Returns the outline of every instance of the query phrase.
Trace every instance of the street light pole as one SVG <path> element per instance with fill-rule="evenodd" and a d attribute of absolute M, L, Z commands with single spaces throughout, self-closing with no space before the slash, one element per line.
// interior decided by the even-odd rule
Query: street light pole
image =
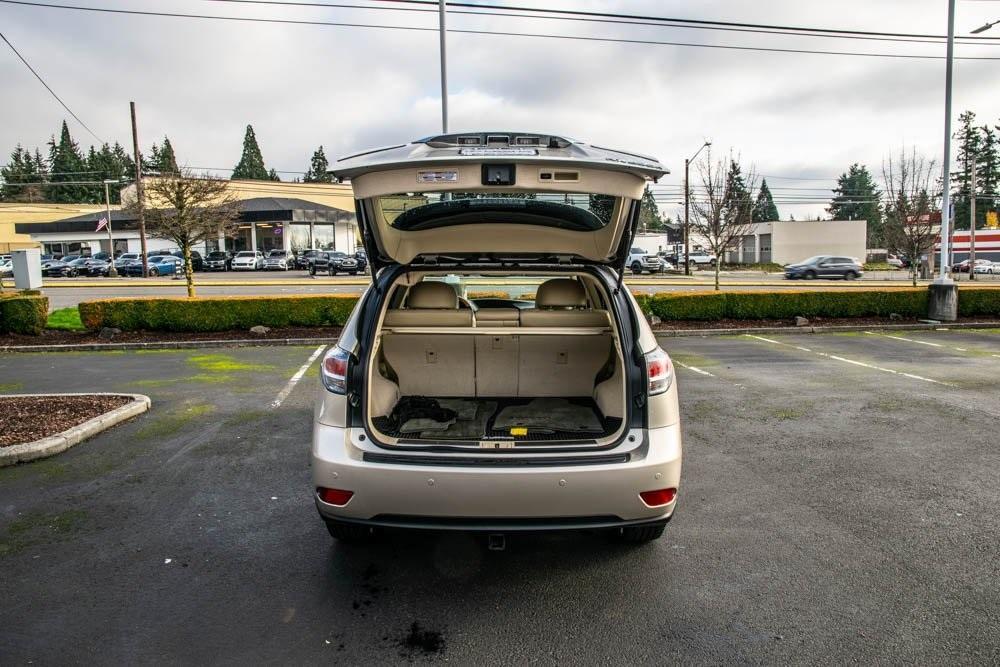
<path fill-rule="evenodd" d="M 439 32 L 441 87 L 442 131 L 445 135 L 448 131 L 448 107 L 447 74 L 446 37 L 446 4 L 445 0 L 439 0 Z"/>
<path fill-rule="evenodd" d="M 949 264 L 950 228 L 950 169 L 952 92 L 954 37 L 955 0 L 949 0 L 948 9 L 948 32 L 946 58 L 945 122 L 944 133 L 943 186 L 941 220 L 941 247 L 939 276 L 936 282 L 943 283 L 952 282 L 947 274 L 950 270 Z"/>
<path fill-rule="evenodd" d="M 970 196 L 970 232 L 969 273 L 970 280 L 975 280 L 975 245 L 976 223 L 976 203 L 977 171 L 976 156 L 974 155 L 971 161 Z"/>
<path fill-rule="evenodd" d="M 103 182 L 105 193 L 106 213 L 107 227 L 109 242 L 109 259 L 110 263 L 108 269 L 108 277 L 117 277 L 117 272 L 115 266 L 115 261 L 114 242 L 112 228 L 109 189 L 109 184 L 116 183 L 120 181 L 104 179 Z"/>
<path fill-rule="evenodd" d="M 711 141 L 705 141 L 702 145 L 691 158 L 685 160 L 684 195 L 684 256 L 683 256 L 685 275 L 691 275 L 691 271 L 689 258 L 690 242 L 689 200 L 690 196 L 689 181 L 689 170 L 690 162 L 694 161 L 704 148 L 711 146 Z"/>

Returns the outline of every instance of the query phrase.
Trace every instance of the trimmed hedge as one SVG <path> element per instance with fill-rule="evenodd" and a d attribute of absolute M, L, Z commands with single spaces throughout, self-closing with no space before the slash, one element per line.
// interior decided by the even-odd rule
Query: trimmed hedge
<path fill-rule="evenodd" d="M 0 295 L 0 333 L 13 333 L 35 335 L 39 335 L 46 326 L 48 315 L 48 298 L 40 295 L 36 292 L 22 292 L 9 295 Z"/>
<path fill-rule="evenodd" d="M 887 316 L 892 312 L 907 317 L 926 317 L 928 309 L 928 293 L 926 288 L 884 290 L 834 290 L 812 291 L 783 290 L 779 291 L 695 292 L 646 295 L 637 298 L 646 313 L 655 315 L 663 320 L 716 320 L 723 319 L 746 320 L 769 319 L 790 319 L 796 316 L 837 318 Z"/>
<path fill-rule="evenodd" d="M 153 330 L 187 332 L 202 332 L 244 329 L 257 325 L 272 327 L 311 326 L 343 326 L 358 299 L 349 295 L 323 295 L 319 296 L 291 296 L 112 299 L 80 303 L 79 308 L 82 323 L 89 329 L 112 327 L 124 330 Z M 686 292 L 634 295 L 642 310 L 663 320 L 757 320 L 762 319 L 787 320 L 796 316 L 837 318 L 886 317 L 893 313 L 910 318 L 926 318 L 928 311 L 928 289 L 908 288 L 797 291 Z M 959 292 L 959 316 L 1000 316 L 1000 289 L 960 287 Z M 47 309 L 46 297 L 21 297 L 22 301 L 32 300 L 36 320 L 29 332 L 37 333 L 45 326 Z"/>
<path fill-rule="evenodd" d="M 87 329 L 116 328 L 124 331 L 149 330 L 184 332 L 202 332 L 244 329 L 259 325 L 275 328 L 301 326 L 343 326 L 357 301 L 357 296 L 322 295 L 318 296 L 264 296 L 201 298 L 133 298 L 101 300 L 80 303 L 79 308 L 82 322 Z"/>

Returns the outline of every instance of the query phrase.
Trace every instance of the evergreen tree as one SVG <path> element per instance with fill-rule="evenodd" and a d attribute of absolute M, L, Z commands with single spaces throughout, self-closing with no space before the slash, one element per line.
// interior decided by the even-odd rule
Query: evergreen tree
<path fill-rule="evenodd" d="M 885 242 L 884 222 L 881 201 L 882 194 L 867 167 L 854 163 L 849 168 L 848 172 L 841 174 L 833 191 L 834 195 L 827 210 L 833 220 L 867 220 L 867 245 L 871 248 L 879 248 L 884 246 Z"/>
<path fill-rule="evenodd" d="M 322 145 L 313 153 L 311 160 L 310 167 L 303 178 L 304 182 L 312 182 L 329 183 L 333 182 L 333 176 L 327 173 L 329 164 L 324 152 Z"/>
<path fill-rule="evenodd" d="M 120 190 L 124 186 L 124 182 L 132 179 L 134 175 L 134 162 L 128 156 L 123 147 L 116 142 L 113 148 L 104 143 L 99 151 L 91 147 L 86 160 L 89 180 L 101 181 L 106 180 L 114 180 L 120 182 L 109 187 L 110 200 L 112 204 L 120 204 Z M 104 203 L 104 190 L 103 185 L 88 186 L 89 190 L 88 200 L 92 203 Z"/>
<path fill-rule="evenodd" d="M 980 128 L 982 144 L 977 167 L 978 198 L 977 203 L 977 218 L 979 209 L 983 210 L 982 218 L 985 219 L 988 212 L 997 212 L 1000 207 L 1000 141 L 995 130 L 987 125 Z M 995 129 L 1000 132 L 1000 125 Z"/>
<path fill-rule="evenodd" d="M 37 185 L 27 185 L 17 186 L 16 183 L 37 183 L 45 181 L 46 171 L 45 164 L 37 148 L 34 155 L 18 143 L 11 155 L 8 164 L 0 169 L 0 176 L 3 182 L 0 186 L 0 201 L 10 201 L 39 202 L 44 200 L 44 193 L 42 187 Z"/>
<path fill-rule="evenodd" d="M 723 205 L 727 208 L 734 210 L 739 210 L 750 202 L 752 197 L 746 185 L 742 170 L 740 165 L 736 158 L 730 158 L 729 167 L 726 177 Z"/>
<path fill-rule="evenodd" d="M 278 182 L 282 181 L 281 180 L 276 170 L 272 168 L 268 173 L 268 180 Z"/>
<path fill-rule="evenodd" d="M 639 225 L 639 230 L 643 232 L 659 232 L 663 230 L 665 226 L 652 192 L 648 185 L 646 187 L 640 202 Z"/>
<path fill-rule="evenodd" d="M 772 195 L 764 178 L 761 185 L 752 213 L 753 222 L 767 222 L 776 221 L 780 219 L 779 213 L 774 203 Z"/>
<path fill-rule="evenodd" d="M 247 125 L 241 159 L 234 169 L 231 178 L 249 180 L 274 180 L 266 168 L 252 125 Z"/>
<path fill-rule="evenodd" d="M 49 149 L 50 183 L 74 182 L 87 179 L 85 162 L 78 146 L 70 134 L 67 123 L 63 121 L 58 142 L 53 136 L 49 143 Z M 54 185 L 48 187 L 46 197 L 48 201 L 59 203 L 78 203 L 87 202 L 90 194 L 88 186 L 84 185 Z"/>
<path fill-rule="evenodd" d="M 144 156 L 142 160 L 144 174 L 157 175 L 176 174 L 180 172 L 172 146 L 168 137 L 165 136 L 162 147 L 154 143 L 151 148 L 150 156 L 147 160 Z"/>
<path fill-rule="evenodd" d="M 971 195 L 971 175 L 973 161 L 978 160 L 982 145 L 982 137 L 978 128 L 974 126 L 975 114 L 971 111 L 966 111 L 959 116 L 959 129 L 953 136 L 958 146 L 958 152 L 956 158 L 957 171 L 951 172 L 951 187 L 953 206 L 953 219 L 954 229 L 969 230 Z M 977 212 L 977 218 L 981 221 L 985 216 Z M 983 224 L 978 221 L 977 228 Z"/>

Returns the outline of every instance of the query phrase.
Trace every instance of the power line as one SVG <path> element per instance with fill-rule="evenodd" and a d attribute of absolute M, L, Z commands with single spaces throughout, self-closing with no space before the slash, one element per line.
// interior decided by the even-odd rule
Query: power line
<path fill-rule="evenodd" d="M 13 45 L 1 31 L 0 36 L 21 61 L 38 80 L 74 119 L 96 139 L 102 144 L 107 143 L 96 135 L 68 106 L 55 92 Z"/>
<path fill-rule="evenodd" d="M 604 43 L 689 47 L 759 52 L 826 55 L 856 57 L 931 60 L 943 60 L 946 56 L 820 50 L 745 46 L 602 37 L 465 29 L 448 29 L 450 33 L 495 36 L 541 38 Z M 17 0 L 0 0 L 0 3 L 27 6 L 128 15 L 180 18 L 273 24 L 310 25 L 332 27 L 346 27 L 424 32 L 438 32 L 438 28 L 379 24 L 278 19 L 176 13 L 89 7 Z M 1000 57 L 966 56 L 956 56 L 954 60 L 994 61 Z"/>
<path fill-rule="evenodd" d="M 947 35 L 884 32 L 787 26 L 781 25 L 744 23 L 710 20 L 678 18 L 573 10 L 550 9 L 530 7 L 516 7 L 501 5 L 458 2 L 446 2 L 447 7 L 461 7 L 510 10 L 539 13 L 554 13 L 581 16 L 587 16 L 622 19 L 651 20 L 689 24 L 780 30 L 794 30 L 804 32 L 897 37 L 947 39 Z M 405 4 L 430 5 L 437 6 L 436 0 L 370 0 L 374 2 L 387 2 Z M 996 40 L 1000 38 L 963 37 L 972 40 L 985 39 Z"/>
<path fill-rule="evenodd" d="M 690 29 L 821 38 L 830 39 L 847 39 L 915 43 L 944 44 L 947 36 L 934 36 L 930 38 L 877 36 L 857 31 L 843 31 L 833 34 L 818 34 L 809 29 L 795 27 L 779 28 L 729 27 L 752 24 L 701 25 L 694 21 L 678 23 L 676 19 L 653 17 L 639 17 L 635 19 L 591 18 L 575 16 L 521 13 L 526 8 L 518 7 L 503 8 L 511 11 L 484 11 L 479 8 L 487 5 L 467 5 L 478 8 L 474 10 L 453 9 L 448 13 L 458 15 L 522 18 L 590 23 Z M 233 4 L 364 10 L 437 14 L 436 2 L 435 8 L 370 6 L 342 3 L 308 2 L 295 2 L 287 0 L 202 0 L 208 2 Z M 959 37 L 958 43 L 981 46 L 994 46 L 998 45 L 984 39 Z M 538 9 L 544 11 L 574 14 L 570 11 Z M 587 13 L 596 16 L 615 16 L 601 13 Z"/>

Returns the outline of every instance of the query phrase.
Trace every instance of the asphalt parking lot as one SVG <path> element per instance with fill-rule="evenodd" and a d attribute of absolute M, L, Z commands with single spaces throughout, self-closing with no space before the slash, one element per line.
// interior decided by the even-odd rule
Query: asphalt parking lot
<path fill-rule="evenodd" d="M 0 392 L 121 391 L 146 393 L 154 400 L 151 412 L 54 458 L 0 471 L 0 663 L 376 663 L 446 661 L 458 664 L 593 663 L 996 663 L 1000 658 L 1000 483 L 1000 330 L 663 339 L 677 366 L 685 435 L 685 466 L 678 513 L 661 541 L 640 547 L 619 546 L 595 534 L 517 535 L 504 552 L 491 552 L 469 536 L 396 533 L 369 547 L 333 544 L 312 508 L 308 455 L 316 365 L 287 393 L 288 381 L 317 349 L 309 347 L 106 353 L 14 354 L 0 355 Z"/>

